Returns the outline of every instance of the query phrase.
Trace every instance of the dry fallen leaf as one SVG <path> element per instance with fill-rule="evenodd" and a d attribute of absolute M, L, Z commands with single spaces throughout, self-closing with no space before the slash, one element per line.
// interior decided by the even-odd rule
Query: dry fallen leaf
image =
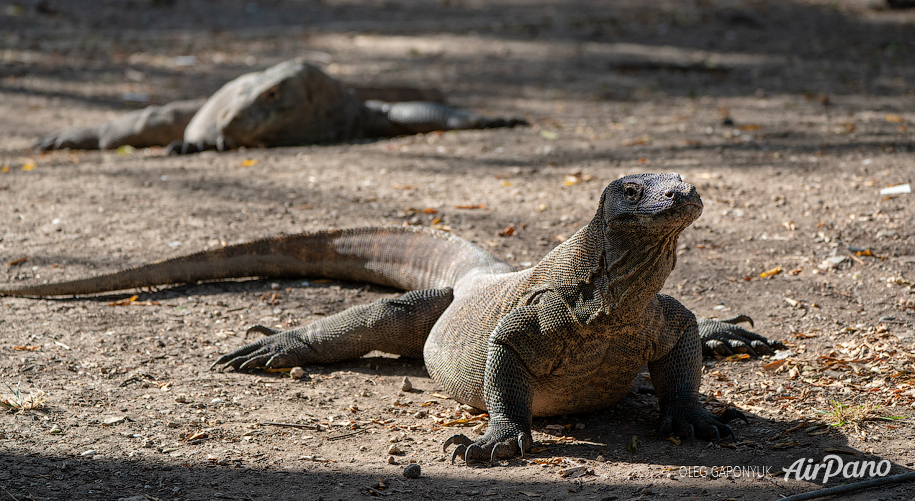
<path fill-rule="evenodd" d="M 570 477 L 574 478 L 583 474 L 587 473 L 588 467 L 586 466 L 578 466 L 569 468 L 561 469 L 557 471 L 558 475 L 562 477 Z"/>
<path fill-rule="evenodd" d="M 129 298 L 122 300 L 111 302 L 108 303 L 109 306 L 123 306 L 128 305 L 133 302 L 137 300 L 138 296 L 134 295 Z"/>
<path fill-rule="evenodd" d="M 445 422 L 439 424 L 446 427 L 454 426 L 475 425 L 477 421 L 484 419 L 488 419 L 489 415 L 484 413 L 485 414 L 481 414 L 467 418 L 463 418 Z"/>
<path fill-rule="evenodd" d="M 637 436 L 633 435 L 629 442 L 627 443 L 626 448 L 629 452 L 636 453 L 638 452 Z"/>
<path fill-rule="evenodd" d="M 582 172 L 575 172 L 565 176 L 564 179 L 564 185 L 569 186 L 583 182 L 588 182 L 596 178 L 595 176 L 588 174 L 582 174 Z"/>
<path fill-rule="evenodd" d="M 482 209 L 486 208 L 486 204 L 462 204 L 460 205 L 455 205 L 455 208 L 460 209 Z"/>
<path fill-rule="evenodd" d="M 777 266 L 773 268 L 772 268 L 761 273 L 760 272 L 759 278 L 764 278 L 776 275 L 782 272 L 783 271 L 781 266 Z"/>
<path fill-rule="evenodd" d="M 781 367 L 786 361 L 786 359 L 781 359 L 762 365 L 762 369 L 769 371 L 774 371 Z"/>

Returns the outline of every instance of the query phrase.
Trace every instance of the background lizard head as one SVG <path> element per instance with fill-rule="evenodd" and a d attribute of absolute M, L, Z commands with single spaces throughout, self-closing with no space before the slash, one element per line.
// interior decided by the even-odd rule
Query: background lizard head
<path fill-rule="evenodd" d="M 694 186 L 684 182 L 678 174 L 670 174 L 637 174 L 624 177 L 609 184 L 603 193 L 600 206 L 604 223 L 609 230 L 637 234 L 678 233 L 698 218 L 702 211 L 703 204 Z"/>
<path fill-rule="evenodd" d="M 294 146 L 335 139 L 340 129 L 340 107 L 355 99 L 351 92 L 339 82 L 326 74 L 319 68 L 298 58 L 270 67 L 243 82 L 231 103 L 222 110 L 218 118 L 218 127 L 227 147 L 235 148 L 241 146 L 257 147 L 266 144 L 273 146 Z"/>

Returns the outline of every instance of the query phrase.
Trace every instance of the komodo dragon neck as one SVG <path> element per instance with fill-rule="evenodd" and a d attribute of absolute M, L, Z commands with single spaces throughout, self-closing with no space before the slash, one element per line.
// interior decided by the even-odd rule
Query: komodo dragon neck
<path fill-rule="evenodd" d="M 678 237 L 683 225 L 678 221 L 663 229 L 659 238 L 656 228 L 650 232 L 623 231 L 610 228 L 603 220 L 603 211 L 600 207 L 593 219 L 570 238 L 551 251 L 537 267 L 545 267 L 546 287 L 571 292 L 577 296 L 585 295 L 592 291 L 599 301 L 599 308 L 593 310 L 592 318 L 598 314 L 634 312 L 643 311 L 646 305 L 662 287 L 676 263 L 676 250 Z M 569 297 L 570 305 L 581 301 L 581 297 Z"/>

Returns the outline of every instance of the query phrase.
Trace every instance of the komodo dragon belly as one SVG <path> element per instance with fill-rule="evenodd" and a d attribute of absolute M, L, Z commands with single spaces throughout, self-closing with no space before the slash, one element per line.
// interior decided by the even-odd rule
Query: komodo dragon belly
<path fill-rule="evenodd" d="M 533 416 L 548 416 L 591 411 L 608 407 L 624 396 L 650 357 L 661 349 L 656 336 L 645 336 L 644 326 L 612 326 L 605 317 L 599 317 L 587 326 L 574 323 L 541 339 L 552 346 L 542 346 L 542 350 L 550 359 L 548 371 L 533 378 Z M 441 317 L 426 342 L 424 357 L 429 374 L 457 401 L 483 410 L 487 409 L 484 399 L 484 377 L 487 361 L 488 337 L 495 327 L 490 318 L 502 318 L 495 314 L 499 307 L 497 301 L 481 311 L 479 303 L 455 301 Z M 534 347 L 531 356 L 537 360 L 541 347 Z"/>

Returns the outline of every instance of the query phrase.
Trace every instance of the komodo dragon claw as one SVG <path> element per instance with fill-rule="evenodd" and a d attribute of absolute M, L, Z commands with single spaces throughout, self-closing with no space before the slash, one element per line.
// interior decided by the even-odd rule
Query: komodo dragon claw
<path fill-rule="evenodd" d="M 513 457 L 517 454 L 523 459 L 525 451 L 530 451 L 534 442 L 528 433 L 521 432 L 514 436 L 510 436 L 506 439 L 500 440 L 493 437 L 500 434 L 491 430 L 483 437 L 478 440 L 474 441 L 462 434 L 456 434 L 448 438 L 443 445 L 443 452 L 447 452 L 447 446 L 454 444 L 458 444 L 452 453 L 451 461 L 453 465 L 455 458 L 462 456 L 466 464 L 472 460 L 481 461 L 488 461 L 491 465 L 498 459 L 505 459 Z"/>
<path fill-rule="evenodd" d="M 769 339 L 736 325 L 740 322 L 747 322 L 753 327 L 753 320 L 748 315 L 738 315 L 728 319 L 719 320 L 703 318 L 698 319 L 698 328 L 704 356 L 728 356 L 738 353 L 746 353 L 753 357 L 761 355 L 771 355 L 776 350 L 786 349 L 785 345 L 779 341 Z"/>

